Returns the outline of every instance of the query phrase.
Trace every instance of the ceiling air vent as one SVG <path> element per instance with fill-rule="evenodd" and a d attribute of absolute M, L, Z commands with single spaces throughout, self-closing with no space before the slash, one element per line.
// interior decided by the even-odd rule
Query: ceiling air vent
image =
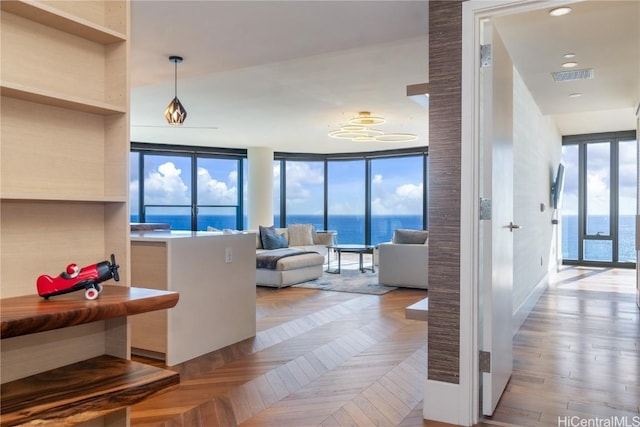
<path fill-rule="evenodd" d="M 551 73 L 553 78 L 555 82 L 563 82 L 579 80 L 592 79 L 594 78 L 594 69 L 583 69 L 581 70 L 576 70 L 556 72 Z"/>

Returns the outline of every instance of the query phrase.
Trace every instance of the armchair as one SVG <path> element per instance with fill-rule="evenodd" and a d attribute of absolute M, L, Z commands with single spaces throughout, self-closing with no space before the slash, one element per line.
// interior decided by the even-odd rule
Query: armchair
<path fill-rule="evenodd" d="M 428 232 L 421 230 L 395 230 L 392 242 L 378 244 L 378 251 L 379 283 L 384 285 L 428 289 Z"/>

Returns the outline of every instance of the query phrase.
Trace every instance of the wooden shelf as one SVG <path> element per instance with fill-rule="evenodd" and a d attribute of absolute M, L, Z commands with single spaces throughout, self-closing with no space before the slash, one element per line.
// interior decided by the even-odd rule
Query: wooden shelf
<path fill-rule="evenodd" d="M 37 201 L 46 202 L 78 203 L 122 203 L 127 201 L 127 196 L 114 196 L 96 197 L 92 196 L 88 197 L 77 196 L 69 197 L 68 195 L 42 194 L 13 193 L 3 192 L 0 195 L 0 200 L 5 201 L 13 201 L 18 202 L 22 201 L 31 202 Z"/>
<path fill-rule="evenodd" d="M 126 35 L 72 15 L 43 3 L 35 1 L 9 0 L 3 0 L 0 4 L 2 10 L 59 30 L 105 45 L 126 40 Z"/>
<path fill-rule="evenodd" d="M 31 102 L 74 110 L 89 113 L 100 115 L 109 115 L 126 113 L 126 107 L 119 106 L 89 99 L 84 99 L 79 97 L 69 96 L 59 93 L 27 86 L 17 83 L 2 81 L 0 84 L 0 95 Z"/>
<path fill-rule="evenodd" d="M 174 307 L 178 302 L 179 294 L 175 292 L 111 285 L 103 285 L 104 290 L 96 300 L 90 301 L 85 299 L 83 292 L 77 292 L 51 297 L 48 301 L 35 294 L 9 298 L 0 299 L 0 313 L 1 321 L 0 334 L 3 339 L 56 329 L 98 321 L 127 316 Z"/>
<path fill-rule="evenodd" d="M 0 426 L 27 425 L 85 425 L 88 420 L 90 425 L 130 426 L 128 406 L 180 381 L 177 373 L 130 362 L 130 329 L 128 316 L 175 307 L 179 293 L 130 287 L 128 187 L 129 151 L 129 100 L 130 0 L 61 1 L 47 0 L 1 0 L 2 73 L 0 84 L 2 130 L 0 203 L 2 207 L 2 251 L 0 263 L 4 267 L 0 287 L 0 329 L 2 368 Z M 94 301 L 86 300 L 82 291 L 56 296 L 46 300 L 35 294 L 35 279 L 41 273 L 57 273 L 70 259 L 85 264 L 111 253 L 119 254 L 121 283 L 105 285 L 102 294 Z"/>
<path fill-rule="evenodd" d="M 1 386 L 1 396 L 0 425 L 5 426 L 21 425 L 28 422 L 29 425 L 56 426 L 82 422 L 105 415 L 118 409 L 135 404 L 149 396 L 179 383 L 179 373 L 111 356 L 104 355 L 7 383 Z"/>

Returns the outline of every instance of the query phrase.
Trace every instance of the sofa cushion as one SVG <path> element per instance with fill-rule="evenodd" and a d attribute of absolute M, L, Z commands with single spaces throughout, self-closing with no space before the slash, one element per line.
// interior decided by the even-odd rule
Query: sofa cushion
<path fill-rule="evenodd" d="M 428 237 L 428 230 L 396 229 L 393 236 L 392 242 L 396 244 L 426 244 Z"/>
<path fill-rule="evenodd" d="M 286 248 L 289 246 L 286 238 L 284 233 L 279 234 L 274 226 L 267 227 L 259 226 L 260 239 L 262 244 L 262 248 L 267 249 L 271 249 Z"/>
<path fill-rule="evenodd" d="M 314 244 L 313 233 L 314 228 L 312 224 L 289 224 L 288 227 L 289 245 L 294 246 L 308 246 Z"/>
<path fill-rule="evenodd" d="M 277 262 L 275 270 L 280 271 L 287 271 L 314 266 L 323 265 L 325 257 L 315 252 L 311 252 L 309 253 L 302 253 L 298 255 L 289 257 L 282 258 Z"/>

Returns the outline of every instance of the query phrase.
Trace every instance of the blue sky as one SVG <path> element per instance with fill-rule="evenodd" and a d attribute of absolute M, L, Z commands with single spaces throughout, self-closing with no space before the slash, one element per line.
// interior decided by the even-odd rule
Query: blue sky
<path fill-rule="evenodd" d="M 588 160 L 587 177 L 587 203 L 589 215 L 609 215 L 609 196 L 611 179 L 610 174 L 609 144 L 590 144 L 587 153 Z M 619 147 L 619 214 L 624 215 L 636 215 L 637 163 L 637 150 L 635 141 L 620 142 Z M 563 155 L 562 162 L 565 168 L 564 192 L 562 202 L 562 215 L 577 215 L 578 205 L 578 145 L 563 146 Z"/>
<path fill-rule="evenodd" d="M 419 215 L 422 211 L 422 157 L 377 159 L 372 162 L 372 214 L 377 215 Z M 190 157 L 170 156 L 147 156 L 145 168 L 150 171 L 145 179 L 145 202 L 149 204 L 171 204 L 190 205 L 191 193 L 191 174 Z M 287 161 L 287 213 L 301 215 L 321 215 L 323 211 L 324 167 L 323 162 Z M 328 173 L 330 214 L 360 214 L 364 212 L 364 161 L 331 162 Z M 238 193 L 238 183 L 235 160 L 219 159 L 201 159 L 197 169 L 200 204 L 234 204 Z M 587 200 L 590 214 L 605 215 L 609 213 L 609 191 L 610 185 L 608 145 L 589 147 L 589 166 L 587 176 Z M 635 215 L 636 209 L 637 162 L 635 142 L 620 142 L 620 174 L 619 178 L 620 198 L 620 215 Z M 565 147 L 562 161 L 566 168 L 562 209 L 564 215 L 577 215 L 577 146 Z M 280 172 L 278 162 L 274 162 L 274 207 L 277 215 Z M 131 168 L 131 201 L 137 200 L 138 194 L 138 168 Z M 132 165 L 136 164 L 137 153 L 132 153 Z M 133 202 L 130 206 L 134 212 L 138 205 Z"/>
<path fill-rule="evenodd" d="M 378 215 L 407 214 L 418 215 L 422 213 L 422 157 L 412 158 L 380 159 L 372 162 L 372 197 L 373 213 Z M 191 170 L 190 157 L 146 155 L 145 160 L 145 203 L 164 205 L 189 205 L 191 201 Z M 323 215 L 324 170 L 324 162 L 287 161 L 287 213 L 302 215 Z M 339 215 L 350 214 L 363 214 L 365 209 L 365 175 L 364 160 L 330 162 L 328 176 L 330 213 Z M 197 167 L 198 193 L 199 204 L 234 204 L 238 194 L 236 164 L 235 160 L 201 159 Z M 278 207 L 277 199 L 280 179 L 279 163 L 274 161 L 274 207 Z M 131 201 L 137 200 L 139 190 L 137 186 L 138 170 L 131 171 Z"/>

